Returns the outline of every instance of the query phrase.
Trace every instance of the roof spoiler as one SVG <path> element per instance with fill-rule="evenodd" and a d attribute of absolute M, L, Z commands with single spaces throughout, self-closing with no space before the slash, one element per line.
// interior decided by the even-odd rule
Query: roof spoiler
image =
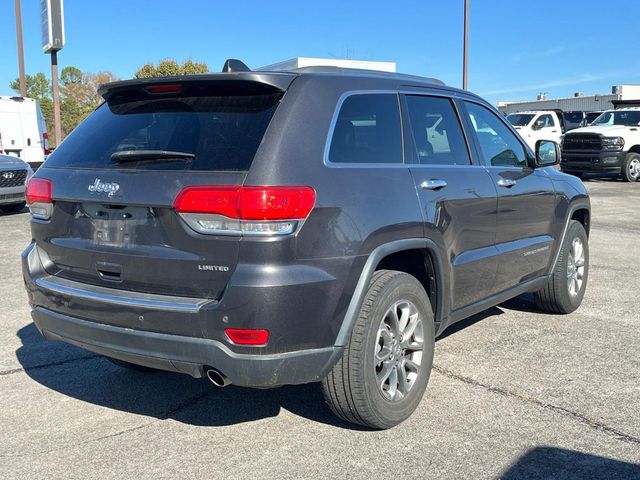
<path fill-rule="evenodd" d="M 237 59 L 227 59 L 224 64 L 222 69 L 222 73 L 243 72 L 251 72 L 251 70 L 246 64 L 241 61 Z"/>

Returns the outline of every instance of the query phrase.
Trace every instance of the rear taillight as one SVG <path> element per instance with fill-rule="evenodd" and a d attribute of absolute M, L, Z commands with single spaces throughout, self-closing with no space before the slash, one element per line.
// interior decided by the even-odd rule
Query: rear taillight
<path fill-rule="evenodd" d="M 183 189 L 176 198 L 173 206 L 190 227 L 201 233 L 211 234 L 244 235 L 287 235 L 295 232 L 303 220 L 307 218 L 315 205 L 315 191 L 310 187 L 271 186 L 267 187 L 223 186 L 194 186 Z"/>
<path fill-rule="evenodd" d="M 25 194 L 27 205 L 28 203 L 32 217 L 40 219 L 48 220 L 51 216 L 53 210 L 52 189 L 52 181 L 48 179 L 32 177 L 27 183 Z"/>
<path fill-rule="evenodd" d="M 0 133 L 0 154 L 4 154 L 2 143 L 2 137 Z"/>
<path fill-rule="evenodd" d="M 242 329 L 228 328 L 224 331 L 231 342 L 238 345 L 253 346 L 264 346 L 268 343 L 269 335 L 268 330 L 254 329 Z"/>

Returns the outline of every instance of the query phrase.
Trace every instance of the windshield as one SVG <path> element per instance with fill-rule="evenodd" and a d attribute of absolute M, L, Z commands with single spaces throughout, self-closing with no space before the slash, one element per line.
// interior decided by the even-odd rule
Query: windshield
<path fill-rule="evenodd" d="M 583 120 L 583 112 L 579 111 L 577 112 L 564 112 L 564 116 L 566 121 L 570 123 L 581 123 Z"/>
<path fill-rule="evenodd" d="M 280 93 L 254 95 L 245 93 L 244 95 L 204 96 L 179 96 L 168 98 L 133 100 L 120 103 L 106 103 L 101 106 L 72 132 L 47 160 L 47 166 L 71 168 L 108 168 L 146 170 L 247 171 L 251 164 L 281 97 Z"/>
<path fill-rule="evenodd" d="M 605 112 L 596 119 L 591 125 L 613 125 L 636 126 L 640 125 L 640 110 L 636 111 L 611 111 Z"/>
<path fill-rule="evenodd" d="M 533 118 L 535 114 L 511 114 L 507 116 L 507 120 L 514 126 L 524 126 L 528 125 Z"/>

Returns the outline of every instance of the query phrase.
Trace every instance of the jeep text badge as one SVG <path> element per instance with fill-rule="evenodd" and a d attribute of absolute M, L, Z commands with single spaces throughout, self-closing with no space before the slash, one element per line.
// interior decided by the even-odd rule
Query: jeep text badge
<path fill-rule="evenodd" d="M 108 183 L 102 182 L 100 178 L 96 178 L 93 184 L 88 185 L 88 191 L 94 193 L 107 193 L 108 197 L 112 197 L 120 188 L 119 184 L 115 183 Z"/>

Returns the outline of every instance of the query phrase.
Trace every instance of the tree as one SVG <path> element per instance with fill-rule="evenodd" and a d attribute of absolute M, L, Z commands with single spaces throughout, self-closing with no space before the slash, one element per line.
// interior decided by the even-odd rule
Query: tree
<path fill-rule="evenodd" d="M 170 76 L 186 75 L 206 73 L 210 70 L 205 63 L 195 62 L 190 59 L 186 60 L 181 64 L 172 59 L 166 59 L 159 62 L 157 66 L 152 63 L 147 63 L 140 67 L 134 74 L 135 78 L 146 78 Z"/>
<path fill-rule="evenodd" d="M 43 98 L 50 98 L 51 94 L 51 85 L 44 73 L 39 72 L 35 75 L 26 75 L 26 83 L 27 97 L 39 100 Z M 18 93 L 20 92 L 19 83 L 19 79 L 16 79 L 10 83 L 10 88 Z"/>
<path fill-rule="evenodd" d="M 97 107 L 102 103 L 102 99 L 97 92 L 98 86 L 118 79 L 111 72 L 85 73 L 73 66 L 69 66 L 62 69 L 60 76 L 60 95 L 62 132 L 64 137 L 69 133 Z M 53 106 L 51 85 L 44 73 L 40 72 L 33 76 L 27 75 L 27 96 L 37 100 L 43 113 L 48 128 L 53 129 Z M 19 91 L 19 81 L 17 79 L 10 83 L 10 87 L 17 92 Z M 49 136 L 50 144 L 55 146 L 56 140 L 51 130 Z"/>

